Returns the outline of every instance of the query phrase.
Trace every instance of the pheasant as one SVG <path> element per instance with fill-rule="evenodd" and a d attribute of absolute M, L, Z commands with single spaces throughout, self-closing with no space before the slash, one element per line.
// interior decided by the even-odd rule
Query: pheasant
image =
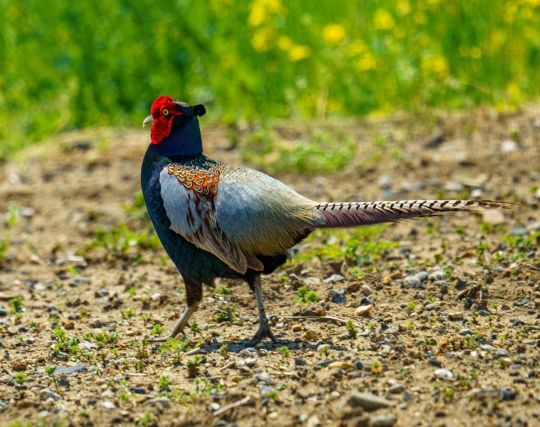
<path fill-rule="evenodd" d="M 151 142 L 142 161 L 141 180 L 144 199 L 153 225 L 165 250 L 178 269 L 185 283 L 187 303 L 178 321 L 168 336 L 173 338 L 180 334 L 201 302 L 204 284 L 212 285 L 216 278 L 243 279 L 254 293 L 258 310 L 259 328 L 250 343 L 254 344 L 267 337 L 276 343 L 265 312 L 261 275 L 271 273 L 287 261 L 289 249 L 318 228 L 350 227 L 395 221 L 410 218 L 436 215 L 443 212 L 470 211 L 476 208 L 495 208 L 503 206 L 504 202 L 485 200 L 415 200 L 329 203 L 313 201 L 299 194 L 281 182 L 259 171 L 234 166 L 208 158 L 203 153 L 202 139 L 197 117 L 206 113 L 204 105 L 191 106 L 167 96 L 159 96 L 151 105 L 151 115 L 145 118 L 143 126 L 151 124 Z M 168 337 L 162 337 L 152 341 L 163 341 Z"/>

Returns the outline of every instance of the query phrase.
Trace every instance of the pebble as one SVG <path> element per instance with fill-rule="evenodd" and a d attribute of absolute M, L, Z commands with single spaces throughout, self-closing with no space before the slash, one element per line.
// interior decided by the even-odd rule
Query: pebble
<path fill-rule="evenodd" d="M 316 341 L 319 339 L 319 335 L 315 330 L 309 329 L 307 330 L 306 330 L 302 336 L 303 339 L 307 341 Z"/>
<path fill-rule="evenodd" d="M 62 374 L 66 375 L 78 373 L 83 373 L 88 371 L 88 367 L 81 365 L 72 365 L 74 366 L 58 367 L 56 368 L 54 372 L 55 375 L 62 375 Z"/>
<path fill-rule="evenodd" d="M 360 289 L 363 294 L 363 295 L 367 296 L 372 295 L 373 291 L 372 290 L 369 286 L 365 285 L 362 285 Z"/>
<path fill-rule="evenodd" d="M 110 400 L 106 400 L 100 403 L 103 408 L 111 410 L 116 408 L 116 407 L 115 403 Z"/>
<path fill-rule="evenodd" d="M 295 358 L 295 366 L 306 366 L 307 364 L 306 358 L 299 356 Z"/>
<path fill-rule="evenodd" d="M 369 417 L 369 426 L 372 427 L 391 427 L 395 425 L 397 421 L 397 416 L 394 414 L 389 413 L 385 414 L 375 414 Z"/>
<path fill-rule="evenodd" d="M 220 409 L 221 405 L 219 403 L 215 402 L 211 402 L 208 406 L 208 410 L 211 412 L 214 412 Z"/>
<path fill-rule="evenodd" d="M 241 360 L 240 363 L 246 366 L 251 367 L 255 366 L 257 363 L 257 359 L 252 357 L 250 358 L 246 358 Z"/>
<path fill-rule="evenodd" d="M 339 274 L 332 274 L 332 275 L 325 279 L 324 280 L 323 282 L 326 283 L 333 283 L 342 281 L 345 279 L 344 276 L 343 276 Z"/>
<path fill-rule="evenodd" d="M 142 395 L 146 394 L 146 389 L 145 389 L 141 387 L 131 387 L 130 386 L 129 391 L 136 394 Z"/>
<path fill-rule="evenodd" d="M 529 300 L 527 299 L 523 299 L 514 303 L 515 306 L 520 307 L 527 305 L 529 302 Z"/>
<path fill-rule="evenodd" d="M 393 394 L 399 394 L 405 391 L 405 387 L 401 384 L 398 383 L 393 385 L 388 389 L 388 393 Z"/>
<path fill-rule="evenodd" d="M 452 379 L 453 375 L 452 371 L 449 370 L 444 368 L 442 368 L 434 371 L 435 376 L 440 379 L 448 380 Z"/>
<path fill-rule="evenodd" d="M 8 315 L 8 311 L 4 307 L 0 306 L 0 316 L 2 316 L 3 317 Z"/>
<path fill-rule="evenodd" d="M 368 411 L 372 411 L 376 410 L 380 408 L 385 408 L 394 406 L 394 403 L 388 400 L 367 392 L 359 393 L 361 392 L 353 392 L 349 397 L 347 401 L 348 404 L 353 407 L 361 407 Z"/>
<path fill-rule="evenodd" d="M 487 210 L 482 213 L 482 218 L 484 222 L 494 225 L 503 224 L 507 221 L 504 215 L 501 211 L 497 210 Z"/>
<path fill-rule="evenodd" d="M 45 400 L 50 398 L 56 401 L 57 400 L 61 400 L 62 398 L 58 393 L 54 392 L 47 388 L 45 388 L 40 391 L 40 392 L 42 399 Z"/>
<path fill-rule="evenodd" d="M 256 349 L 252 347 L 248 347 L 243 349 L 239 352 L 240 355 L 245 356 L 252 356 L 257 354 L 257 349 Z"/>
<path fill-rule="evenodd" d="M 436 281 L 440 281 L 444 280 L 446 276 L 445 275 L 444 271 L 440 270 L 435 270 L 435 271 L 429 274 L 428 279 L 435 282 Z"/>
<path fill-rule="evenodd" d="M 340 361 L 336 361 L 329 364 L 327 367 L 331 369 L 338 369 L 351 370 L 355 370 L 356 368 L 354 364 L 349 362 Z"/>
<path fill-rule="evenodd" d="M 161 406 L 162 409 L 169 408 L 171 405 L 169 398 L 165 397 L 159 397 L 150 400 L 149 399 L 147 403 L 153 404 L 157 406 Z"/>
<path fill-rule="evenodd" d="M 343 289 L 331 289 L 329 293 L 329 296 L 332 303 L 339 304 L 345 304 L 346 302 L 345 290 Z"/>
<path fill-rule="evenodd" d="M 513 140 L 511 139 L 506 139 L 501 143 L 500 147 L 500 151 L 503 153 L 511 153 L 517 151 L 519 148 L 518 144 Z"/>
<path fill-rule="evenodd" d="M 372 303 L 368 305 L 363 305 L 359 307 L 357 307 L 355 311 L 356 315 L 363 316 L 367 316 L 371 311 L 373 307 Z"/>
<path fill-rule="evenodd" d="M 451 312 L 447 314 L 449 319 L 454 321 L 459 320 L 463 320 L 464 318 L 464 313 L 462 312 Z"/>
<path fill-rule="evenodd" d="M 263 373 L 265 372 L 254 375 L 253 380 L 256 384 L 258 383 L 262 383 L 270 385 L 274 384 L 274 381 L 272 377 L 267 373 Z"/>
<path fill-rule="evenodd" d="M 420 271 L 420 272 L 406 276 L 403 280 L 404 284 L 408 286 L 415 287 L 419 285 L 423 282 L 428 279 L 429 275 L 430 274 L 426 271 Z"/>

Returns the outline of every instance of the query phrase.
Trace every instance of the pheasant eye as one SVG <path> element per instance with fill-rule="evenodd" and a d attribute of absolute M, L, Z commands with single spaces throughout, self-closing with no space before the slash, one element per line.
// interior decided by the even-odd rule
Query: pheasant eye
<path fill-rule="evenodd" d="M 163 109 L 162 112 L 163 115 L 166 116 L 169 114 L 169 113 L 168 109 Z"/>

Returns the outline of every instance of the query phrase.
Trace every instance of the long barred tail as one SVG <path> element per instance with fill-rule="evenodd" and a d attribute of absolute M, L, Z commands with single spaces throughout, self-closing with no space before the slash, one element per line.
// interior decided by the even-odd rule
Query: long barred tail
<path fill-rule="evenodd" d="M 511 204 L 507 202 L 503 202 L 488 200 L 406 200 L 404 201 L 349 202 L 341 203 L 323 203 L 316 205 L 316 209 L 322 213 L 325 223 L 321 227 L 348 227 L 397 221 L 416 217 L 435 216 L 441 213 L 459 211 L 472 211 L 480 209 L 503 208 L 508 208 Z"/>

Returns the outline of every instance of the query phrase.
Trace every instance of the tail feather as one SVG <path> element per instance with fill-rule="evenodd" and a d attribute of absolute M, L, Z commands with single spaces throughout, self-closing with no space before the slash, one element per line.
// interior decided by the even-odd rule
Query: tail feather
<path fill-rule="evenodd" d="M 418 217 L 435 216 L 444 212 L 467 211 L 474 211 L 479 209 L 504 208 L 509 207 L 511 203 L 488 200 L 406 200 L 400 201 L 353 202 L 337 203 L 322 203 L 315 206 L 316 210 L 321 211 L 324 221 L 323 227 L 348 227 L 398 221 L 404 219 Z"/>

